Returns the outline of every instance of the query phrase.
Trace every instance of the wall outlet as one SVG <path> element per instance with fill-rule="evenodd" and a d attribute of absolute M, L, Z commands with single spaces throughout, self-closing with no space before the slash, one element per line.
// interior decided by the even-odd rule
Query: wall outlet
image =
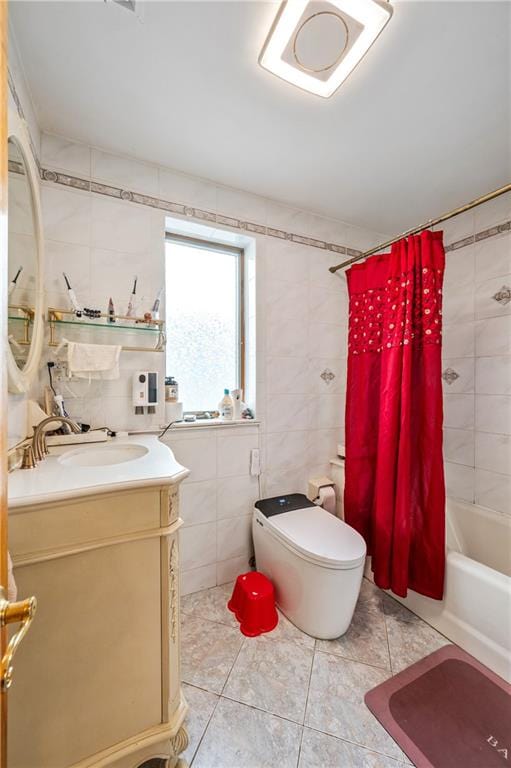
<path fill-rule="evenodd" d="M 259 449 L 252 449 L 250 456 L 250 472 L 251 476 L 258 476 L 261 474 L 260 457 L 260 453 Z"/>

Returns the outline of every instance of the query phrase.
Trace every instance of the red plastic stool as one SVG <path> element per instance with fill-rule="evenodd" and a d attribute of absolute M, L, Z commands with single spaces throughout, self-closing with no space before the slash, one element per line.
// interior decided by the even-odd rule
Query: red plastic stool
<path fill-rule="evenodd" d="M 232 596 L 227 605 L 228 609 L 233 612 L 240 623 L 240 630 L 245 636 L 253 637 L 272 630 L 278 625 L 278 614 L 275 607 L 275 600 L 273 584 L 267 577 L 256 571 L 251 571 L 237 577 Z"/>

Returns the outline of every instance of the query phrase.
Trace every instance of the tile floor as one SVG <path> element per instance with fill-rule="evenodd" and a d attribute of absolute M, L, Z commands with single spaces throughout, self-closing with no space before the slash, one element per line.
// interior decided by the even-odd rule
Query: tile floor
<path fill-rule="evenodd" d="M 238 624 L 226 606 L 232 590 L 231 583 L 185 596 L 182 602 L 182 675 L 185 695 L 190 706 L 187 724 L 190 741 L 185 757 L 193 768 L 357 768 L 398 768 L 409 765 L 409 760 L 364 705 L 364 693 L 385 679 L 447 643 L 446 639 L 405 608 L 364 579 L 358 604 L 351 627 L 343 637 L 332 641 L 316 640 L 301 632 L 282 615 L 274 632 L 255 638 L 245 638 L 239 631 Z"/>

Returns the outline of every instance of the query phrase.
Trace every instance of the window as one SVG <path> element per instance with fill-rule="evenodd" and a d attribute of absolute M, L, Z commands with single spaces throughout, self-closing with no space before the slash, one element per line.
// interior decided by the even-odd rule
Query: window
<path fill-rule="evenodd" d="M 175 378 L 179 385 L 179 397 L 186 411 L 205 411 L 216 410 L 225 389 L 244 388 L 243 250 L 216 243 L 167 234 L 166 241 L 166 313 L 167 329 L 166 374 Z"/>

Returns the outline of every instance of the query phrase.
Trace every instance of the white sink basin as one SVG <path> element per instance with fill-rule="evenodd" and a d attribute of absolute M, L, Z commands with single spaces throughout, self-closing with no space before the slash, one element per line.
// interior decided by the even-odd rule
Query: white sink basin
<path fill-rule="evenodd" d="M 77 467 L 110 466 L 125 463 L 145 456 L 150 450 L 144 445 L 133 443 L 126 443 L 126 444 L 102 446 L 84 447 L 66 452 L 59 457 L 57 461 L 66 466 Z"/>

